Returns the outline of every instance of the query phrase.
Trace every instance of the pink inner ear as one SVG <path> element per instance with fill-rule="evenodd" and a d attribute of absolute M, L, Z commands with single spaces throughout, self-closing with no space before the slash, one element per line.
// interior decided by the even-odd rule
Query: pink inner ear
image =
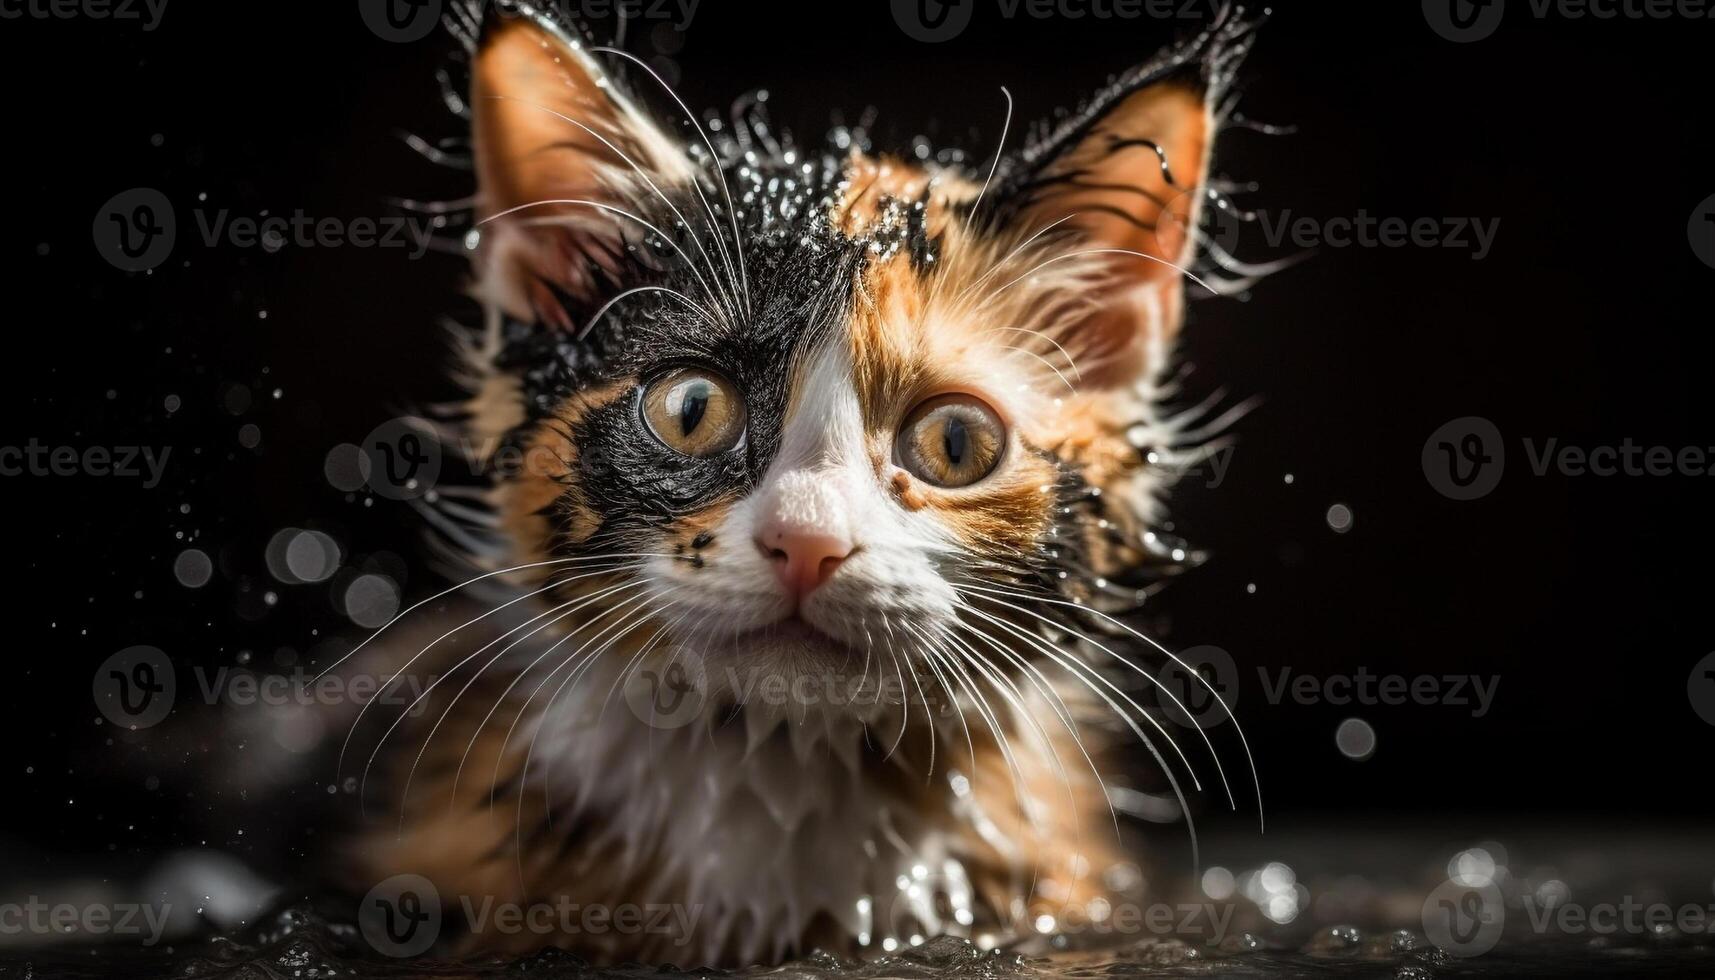
<path fill-rule="evenodd" d="M 635 213 L 637 206 L 628 199 L 648 189 L 636 175 L 642 169 L 659 186 L 682 176 L 689 166 L 656 127 L 631 110 L 587 52 L 531 20 L 521 17 L 493 22 L 473 65 L 471 101 L 479 187 L 477 211 L 486 224 L 482 292 L 517 317 L 531 316 L 561 330 L 574 327 L 567 304 L 582 305 L 595 295 L 604 271 L 615 271 L 624 236 L 640 230 L 625 227 L 626 219 L 596 205 Z M 544 203 L 587 200 L 590 204 Z"/>
<path fill-rule="evenodd" d="M 1155 366 L 1181 324 L 1183 302 L 1182 271 L 1195 256 L 1194 228 L 1199 216 L 1213 122 L 1201 91 L 1170 81 L 1146 88 L 1123 99 L 1075 146 L 1046 171 L 1047 189 L 1028 209 L 1024 220 L 1035 228 L 1071 216 L 1067 224 L 1080 230 L 1080 247 L 1106 252 L 1114 276 L 1099 297 L 1103 308 L 1070 333 L 1087 383 L 1100 386 L 1128 384 Z"/>

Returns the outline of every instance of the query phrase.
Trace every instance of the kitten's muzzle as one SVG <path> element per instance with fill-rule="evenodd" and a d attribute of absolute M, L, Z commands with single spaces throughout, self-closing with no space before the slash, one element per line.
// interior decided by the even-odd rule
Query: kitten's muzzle
<path fill-rule="evenodd" d="M 771 564 L 784 589 L 797 603 L 801 603 L 817 588 L 829 580 L 854 549 L 848 537 L 776 528 L 759 534 L 755 542 Z"/>
<path fill-rule="evenodd" d="M 800 470 L 786 473 L 773 482 L 760 509 L 761 519 L 754 539 L 764 558 L 768 560 L 788 596 L 798 605 L 835 574 L 842 563 L 856 550 L 849 527 L 845 502 L 827 477 Z"/>

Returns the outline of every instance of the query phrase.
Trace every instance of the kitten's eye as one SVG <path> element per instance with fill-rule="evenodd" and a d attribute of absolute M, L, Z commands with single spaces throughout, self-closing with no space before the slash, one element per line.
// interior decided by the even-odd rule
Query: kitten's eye
<path fill-rule="evenodd" d="M 735 388 L 722 377 L 706 370 L 689 368 L 675 371 L 655 381 L 644 393 L 642 410 L 646 423 L 657 438 L 670 448 L 690 456 L 708 457 L 725 451 L 735 446 L 744 430 L 746 414 L 743 402 Z"/>
<path fill-rule="evenodd" d="M 970 485 L 989 475 L 999 462 L 1006 440 L 1006 430 L 998 415 L 990 407 L 974 397 L 961 394 L 936 396 L 921 404 L 909 414 L 899 433 L 896 450 L 900 465 L 916 476 L 938 487 L 955 488 Z"/>

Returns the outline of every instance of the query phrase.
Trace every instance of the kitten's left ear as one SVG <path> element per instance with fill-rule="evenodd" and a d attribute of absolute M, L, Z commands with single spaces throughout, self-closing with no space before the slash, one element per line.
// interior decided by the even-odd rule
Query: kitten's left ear
<path fill-rule="evenodd" d="M 998 196 L 998 219 L 1025 237 L 1057 222 L 1072 232 L 1069 250 L 1086 249 L 1106 259 L 1111 273 L 1094 297 L 1095 311 L 1070 332 L 1086 382 L 1102 386 L 1128 384 L 1159 365 L 1183 318 L 1184 271 L 1194 259 L 1211 150 L 1218 125 L 1216 106 L 1247 47 L 1255 25 L 1230 12 L 1198 38 L 1118 78 L 1105 90 L 1008 162 Z"/>
<path fill-rule="evenodd" d="M 618 268 L 626 241 L 640 236 L 642 228 L 623 214 L 651 210 L 657 188 L 693 181 L 695 169 L 684 152 L 627 97 L 575 33 L 540 14 L 493 15 L 474 60 L 472 74 L 472 118 L 478 181 L 477 212 L 485 222 L 480 286 L 485 297 L 519 318 L 570 329 L 575 310 L 593 301 L 605 286 L 604 277 Z"/>

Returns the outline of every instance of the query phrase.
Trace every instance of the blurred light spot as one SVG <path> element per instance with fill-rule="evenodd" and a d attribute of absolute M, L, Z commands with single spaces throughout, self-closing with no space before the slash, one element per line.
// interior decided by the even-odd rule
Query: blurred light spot
<path fill-rule="evenodd" d="M 1201 883 L 1204 893 L 1213 900 L 1226 900 L 1234 894 L 1235 886 L 1235 879 L 1231 871 L 1223 867 L 1213 865 L 1204 872 Z"/>
<path fill-rule="evenodd" d="M 1297 917 L 1299 910 L 1298 900 L 1296 894 L 1277 894 L 1270 897 L 1262 907 L 1265 915 L 1273 921 L 1280 924 L 1290 923 Z"/>
<path fill-rule="evenodd" d="M 1535 893 L 1538 904 L 1544 907 L 1552 907 L 1565 903 L 1570 897 L 1570 889 L 1565 883 L 1557 879 L 1550 879 L 1540 884 L 1537 888 Z"/>
<path fill-rule="evenodd" d="M 1353 522 L 1353 513 L 1347 505 L 1337 503 L 1328 508 L 1326 519 L 1329 527 L 1337 533 L 1346 533 L 1351 529 Z"/>
<path fill-rule="evenodd" d="M 1493 884 L 1497 867 L 1491 854 L 1483 848 L 1474 847 L 1457 853 L 1449 862 L 1448 869 L 1449 877 L 1456 883 L 1463 886 L 1481 888 Z"/>
<path fill-rule="evenodd" d="M 1271 862 L 1263 868 L 1258 877 L 1258 882 L 1265 891 L 1271 894 L 1281 893 L 1291 890 L 1296 882 L 1296 875 L 1292 868 L 1282 862 Z"/>
<path fill-rule="evenodd" d="M 367 479 L 365 471 L 367 460 L 359 446 L 348 443 L 342 443 L 330 450 L 325 459 L 324 466 L 324 474 L 330 485 L 339 490 L 347 492 L 353 492 L 363 487 Z"/>
<path fill-rule="evenodd" d="M 387 623 L 399 609 L 399 597 L 397 587 L 393 581 L 381 575 L 367 574 L 357 578 L 346 589 L 344 603 L 346 614 L 355 624 L 368 628 L 377 628 Z"/>
<path fill-rule="evenodd" d="M 261 431 L 258 425 L 252 424 L 246 424 L 239 429 L 238 440 L 243 448 L 254 449 L 261 443 Z"/>
<path fill-rule="evenodd" d="M 339 546 L 330 536 L 322 532 L 297 528 L 285 528 L 274 535 L 266 549 L 266 565 L 276 579 L 286 584 L 301 584 L 321 582 L 332 576 L 338 570 L 341 554 Z"/>
<path fill-rule="evenodd" d="M 1341 722 L 1335 733 L 1335 741 L 1340 752 L 1346 757 L 1355 761 L 1365 761 L 1373 755 L 1377 745 L 1377 734 L 1368 722 L 1358 718 L 1350 718 Z"/>
<path fill-rule="evenodd" d="M 1127 862 L 1123 862 L 1112 865 L 1104 872 L 1103 877 L 1104 882 L 1109 889 L 1115 891 L 1129 891 L 1139 886 L 1142 881 L 1142 874 L 1137 865 Z"/>
<path fill-rule="evenodd" d="M 178 555 L 174 564 L 174 574 L 180 584 L 190 588 L 200 588 L 207 584 L 212 577 L 213 567 L 212 561 L 206 553 L 197 549 L 187 549 Z"/>

